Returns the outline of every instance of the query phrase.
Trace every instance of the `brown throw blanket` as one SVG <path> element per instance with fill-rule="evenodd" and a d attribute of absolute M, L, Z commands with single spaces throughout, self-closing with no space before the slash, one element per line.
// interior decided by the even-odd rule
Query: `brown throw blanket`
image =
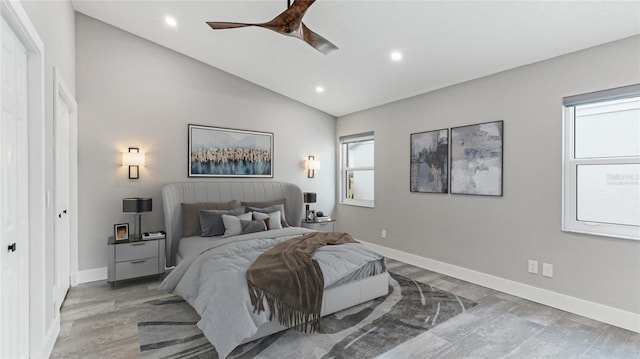
<path fill-rule="evenodd" d="M 270 311 L 270 320 L 275 316 L 280 324 L 289 327 L 297 326 L 297 330 L 307 332 L 307 327 L 312 332 L 316 331 L 319 322 L 324 288 L 324 278 L 318 263 L 312 257 L 317 248 L 326 245 L 349 243 L 358 243 L 349 234 L 334 232 L 315 232 L 299 237 L 293 238 L 281 243 L 259 256 L 247 271 L 247 279 L 251 302 L 258 313 L 265 310 L 262 299 L 266 298 Z"/>

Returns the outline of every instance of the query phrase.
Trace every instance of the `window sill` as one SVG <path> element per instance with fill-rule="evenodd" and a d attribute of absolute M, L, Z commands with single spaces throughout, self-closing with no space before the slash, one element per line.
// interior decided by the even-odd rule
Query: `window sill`
<path fill-rule="evenodd" d="M 370 208 L 374 208 L 374 201 L 360 200 L 348 199 L 344 199 L 340 204 L 352 206 L 363 207 Z"/>
<path fill-rule="evenodd" d="M 608 226 L 603 225 L 604 228 L 597 228 L 600 226 L 594 226 L 594 228 L 585 228 L 585 226 L 567 226 L 565 225 L 562 229 L 563 232 L 584 234 L 602 237 L 630 240 L 640 241 L 640 230 L 636 229 L 628 230 L 630 229 L 625 230 L 606 228 Z"/>

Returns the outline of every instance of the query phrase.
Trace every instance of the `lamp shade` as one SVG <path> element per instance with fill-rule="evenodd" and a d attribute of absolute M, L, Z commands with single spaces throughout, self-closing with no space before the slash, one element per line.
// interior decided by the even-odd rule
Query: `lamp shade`
<path fill-rule="evenodd" d="M 123 166 L 144 166 L 145 164 L 145 155 L 144 153 L 134 152 L 123 152 L 122 155 L 122 162 Z"/>
<path fill-rule="evenodd" d="M 304 192 L 303 195 L 303 199 L 304 203 L 316 203 L 317 198 L 316 197 L 316 193 L 314 192 Z"/>
<path fill-rule="evenodd" d="M 123 198 L 123 212 L 128 213 L 135 213 L 148 212 L 152 211 L 152 198 L 129 197 L 131 198 Z"/>
<path fill-rule="evenodd" d="M 319 160 L 311 159 L 309 160 L 307 160 L 307 170 L 319 170 L 320 168 L 320 162 Z"/>

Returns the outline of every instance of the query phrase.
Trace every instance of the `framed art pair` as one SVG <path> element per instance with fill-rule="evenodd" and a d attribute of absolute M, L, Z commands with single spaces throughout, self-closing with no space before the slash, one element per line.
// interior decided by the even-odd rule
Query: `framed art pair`
<path fill-rule="evenodd" d="M 410 192 L 462 194 L 494 196 L 502 196 L 503 158 L 503 121 L 490 122 L 424 132 L 410 134 Z"/>

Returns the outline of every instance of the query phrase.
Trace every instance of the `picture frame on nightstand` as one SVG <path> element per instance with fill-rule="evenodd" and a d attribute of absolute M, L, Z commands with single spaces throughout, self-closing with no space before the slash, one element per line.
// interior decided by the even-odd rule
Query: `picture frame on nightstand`
<path fill-rule="evenodd" d="M 307 221 L 311 222 L 315 220 L 316 216 L 316 214 L 315 210 L 308 210 L 306 214 L 306 221 Z"/>
<path fill-rule="evenodd" d="M 119 224 L 114 224 L 114 239 L 117 241 L 124 241 L 129 239 L 129 223 L 121 223 Z"/>

